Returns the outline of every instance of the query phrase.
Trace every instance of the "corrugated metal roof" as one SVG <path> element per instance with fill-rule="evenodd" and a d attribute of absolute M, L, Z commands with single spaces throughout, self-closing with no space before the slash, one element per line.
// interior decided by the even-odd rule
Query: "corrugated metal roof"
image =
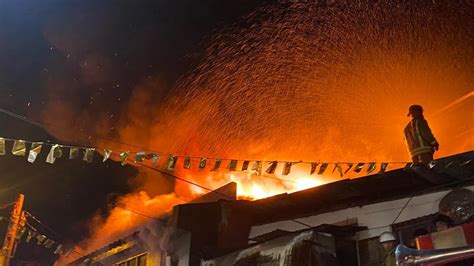
<path fill-rule="evenodd" d="M 347 179 L 327 184 L 313 188 L 289 194 L 283 194 L 259 200 L 253 201 L 255 224 L 261 224 L 284 220 L 292 219 L 339 210 L 351 207 L 365 205 L 417 195 L 423 194 L 437 190 L 445 189 L 462 184 L 474 184 L 474 151 L 464 153 L 436 160 L 436 166 L 432 169 L 415 167 L 405 168 L 354 179 Z"/>

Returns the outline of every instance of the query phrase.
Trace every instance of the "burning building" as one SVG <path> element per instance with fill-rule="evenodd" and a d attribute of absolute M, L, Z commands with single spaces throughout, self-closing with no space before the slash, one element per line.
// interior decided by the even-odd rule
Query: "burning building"
<path fill-rule="evenodd" d="M 424 171 L 413 167 L 395 170 L 355 179 L 347 179 L 288 194 L 282 194 L 254 201 L 224 199 L 211 192 L 200 200 L 175 206 L 171 214 L 162 222 L 153 221 L 131 234 L 68 265 L 198 265 L 209 266 L 232 265 L 303 265 L 371 265 L 377 265 L 384 255 L 377 238 L 383 231 L 393 231 L 402 243 L 409 243 L 416 229 L 423 228 L 433 232 L 432 218 L 439 212 L 440 202 L 446 202 L 452 190 L 462 188 L 470 194 L 474 189 L 474 150 L 437 160 L 434 169 Z M 235 193 L 235 185 L 231 185 L 224 190 Z M 466 211 L 472 217 L 474 213 Z"/>

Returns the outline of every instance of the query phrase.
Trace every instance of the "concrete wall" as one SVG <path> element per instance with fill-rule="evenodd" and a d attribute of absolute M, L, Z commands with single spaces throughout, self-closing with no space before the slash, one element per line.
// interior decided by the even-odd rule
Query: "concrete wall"
<path fill-rule="evenodd" d="M 390 231 L 390 224 L 392 224 L 400 211 L 410 198 L 406 198 L 398 200 L 390 201 L 358 207 L 355 207 L 333 212 L 301 218 L 297 220 L 313 226 L 324 224 L 332 224 L 353 218 L 356 218 L 360 226 L 367 226 L 370 230 L 359 232 L 356 238 L 359 240 L 380 235 L 383 231 Z M 449 190 L 413 197 L 396 222 L 400 222 L 435 213 L 438 211 L 438 207 L 439 201 L 452 190 Z M 286 221 L 277 222 L 251 227 L 250 238 L 278 229 L 292 231 L 307 228 L 290 220 Z M 466 187 L 472 191 L 474 190 L 474 186 Z"/>

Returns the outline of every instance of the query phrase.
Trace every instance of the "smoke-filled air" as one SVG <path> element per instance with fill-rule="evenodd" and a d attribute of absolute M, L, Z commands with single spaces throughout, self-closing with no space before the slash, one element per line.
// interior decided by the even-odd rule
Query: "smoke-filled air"
<path fill-rule="evenodd" d="M 419 104 L 423 106 L 431 127 L 440 144 L 438 157 L 474 149 L 473 129 L 474 51 L 474 8 L 466 1 L 310 1 L 310 3 L 292 3 L 282 2 L 261 7 L 242 19 L 235 25 L 220 29 L 206 39 L 208 46 L 197 65 L 165 94 L 160 92 L 159 72 L 155 78 L 138 82 L 118 125 L 101 125 L 94 129 L 99 134 L 125 142 L 172 154 L 202 157 L 259 160 L 348 162 L 352 161 L 401 162 L 410 160 L 403 137 L 403 128 L 408 122 L 408 105 Z M 247 198 L 259 198 L 306 188 L 334 180 L 339 177 L 329 169 L 326 176 L 309 175 L 309 166 L 297 163 L 289 176 L 281 176 L 281 164 L 276 171 L 276 180 L 274 175 L 257 176 L 252 173 L 231 172 L 224 170 L 213 172 L 197 170 L 198 159 L 194 159 L 191 170 L 183 170 L 182 159 L 173 174 L 211 188 L 216 188 L 231 181 L 237 182 L 239 196 Z M 161 192 L 176 198 L 150 203 L 157 208 L 155 215 L 170 209 L 170 205 L 185 201 L 207 191 L 179 181 L 172 181 L 173 189 L 165 189 Z M 141 169 L 141 174 L 163 186 L 170 186 L 169 178 Z M 97 116 L 87 110 L 74 110 L 66 106 L 60 107 L 68 111 L 60 114 L 84 115 L 97 122 Z M 98 145 L 137 151 L 137 149 L 98 139 Z M 114 126 L 120 130 L 116 135 L 108 134 L 105 129 Z M 155 190 L 146 180 L 142 187 L 144 191 Z M 134 197 L 139 200 L 140 196 L 134 194 L 124 197 L 123 203 Z M 52 101 L 48 109 L 60 108 Z M 140 209 L 140 204 L 130 205 Z M 50 120 L 52 112 L 47 111 Z"/>

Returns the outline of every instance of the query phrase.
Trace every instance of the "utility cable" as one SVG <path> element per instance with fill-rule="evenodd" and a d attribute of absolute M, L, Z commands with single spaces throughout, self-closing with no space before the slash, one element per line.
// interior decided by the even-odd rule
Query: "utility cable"
<path fill-rule="evenodd" d="M 270 160 L 248 159 L 240 159 L 220 157 L 204 156 L 191 156 L 175 154 L 167 152 L 164 152 L 134 144 L 129 143 L 117 140 L 96 135 L 97 134 L 89 134 L 97 139 L 101 139 L 107 141 L 112 142 L 134 148 L 139 149 L 138 151 L 148 151 L 153 152 L 159 155 L 168 156 L 174 156 L 178 158 L 183 158 L 188 157 L 194 159 L 199 159 L 204 158 L 212 160 L 217 160 L 228 161 L 232 160 L 243 161 L 258 161 L 264 163 L 270 163 L 274 162 L 281 163 L 291 163 L 295 164 L 300 163 L 307 164 L 311 163 L 320 162 L 320 160 L 312 161 L 306 161 L 300 160 L 292 161 Z M 60 129 L 59 127 L 49 124 L 45 123 L 41 123 L 2 108 L 0 108 L 0 112 L 21 120 L 28 123 L 39 127 L 47 131 L 49 129 L 46 127 Z M 396 164 L 405 164 L 409 162 L 404 161 L 383 161 L 383 163 Z M 355 162 L 346 162 L 342 161 L 338 162 L 326 162 L 326 161 L 322 163 L 333 164 L 349 164 Z M 366 162 L 356 162 L 366 164 L 373 163 L 373 161 L 368 161 Z"/>

